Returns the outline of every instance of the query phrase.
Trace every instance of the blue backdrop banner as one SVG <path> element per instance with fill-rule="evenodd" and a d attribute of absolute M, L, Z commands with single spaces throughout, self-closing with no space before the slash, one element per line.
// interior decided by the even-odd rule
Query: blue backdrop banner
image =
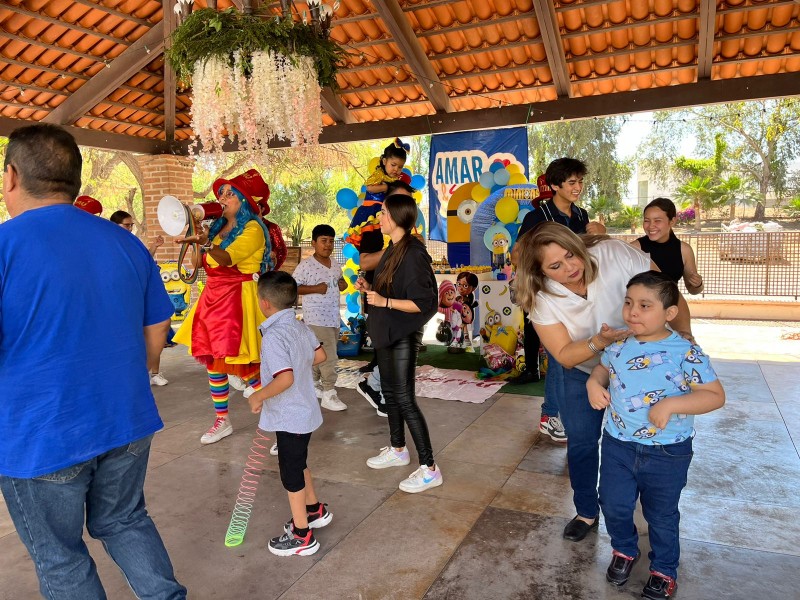
<path fill-rule="evenodd" d="M 518 127 L 449 134 L 433 135 L 431 140 L 429 174 L 429 235 L 430 239 L 448 242 L 447 231 L 447 213 L 449 200 L 455 190 L 462 184 L 477 181 L 482 173 L 489 171 L 490 165 L 497 160 L 519 163 L 523 167 L 525 176 L 528 177 L 528 143 L 526 127 Z"/>

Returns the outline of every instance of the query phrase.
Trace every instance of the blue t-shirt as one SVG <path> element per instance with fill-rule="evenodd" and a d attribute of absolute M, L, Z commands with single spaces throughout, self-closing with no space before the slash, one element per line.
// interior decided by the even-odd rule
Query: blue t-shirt
<path fill-rule="evenodd" d="M 149 385 L 143 327 L 168 320 L 173 310 L 156 265 L 145 246 L 126 229 L 66 203 L 29 210 L 0 225 L 0 387 L 3 391 L 0 413 L 0 474 L 12 477 L 29 478 L 57 471 L 151 434 L 163 427 Z"/>
<path fill-rule="evenodd" d="M 609 371 L 611 403 L 605 430 L 616 439 L 650 445 L 664 445 L 678 443 L 694 436 L 694 415 L 673 414 L 663 430 L 657 429 L 648 419 L 650 407 L 664 398 L 688 394 L 694 385 L 708 383 L 718 380 L 709 359 L 698 346 L 691 343 L 675 333 L 671 333 L 666 339 L 655 342 L 639 342 L 632 336 L 609 345 L 601 355 L 601 362 Z"/>

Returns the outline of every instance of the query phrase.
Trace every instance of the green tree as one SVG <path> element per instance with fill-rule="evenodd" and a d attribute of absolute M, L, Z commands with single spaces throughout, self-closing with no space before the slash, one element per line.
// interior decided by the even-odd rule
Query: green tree
<path fill-rule="evenodd" d="M 604 223 L 610 219 L 611 215 L 617 212 L 621 209 L 622 205 L 621 201 L 617 198 L 611 198 L 601 195 L 589 200 L 587 207 L 587 209 L 591 218 L 598 218 L 601 223 Z"/>
<path fill-rule="evenodd" d="M 696 150 L 701 158 L 714 159 L 720 152 L 718 174 L 735 165 L 737 174 L 754 182 L 759 193 L 755 214 L 756 219 L 764 219 L 766 197 L 773 193 L 779 200 L 791 195 L 789 187 L 790 166 L 793 160 L 800 155 L 800 137 L 796 134 L 800 123 L 800 101 L 796 98 L 731 103 L 673 111 L 662 111 L 655 114 L 656 125 L 640 146 L 641 163 L 664 184 L 676 174 L 671 168 L 678 155 L 681 142 L 689 135 L 697 138 Z"/>
<path fill-rule="evenodd" d="M 617 142 L 623 122 L 620 117 L 610 117 L 532 125 L 528 127 L 531 180 L 535 180 L 535 176 L 544 172 L 548 164 L 556 158 L 567 156 L 581 160 L 588 166 L 584 197 L 587 202 L 602 196 L 609 198 L 622 198 L 625 194 L 632 171 L 631 165 L 618 159 L 616 155 Z"/>
<path fill-rule="evenodd" d="M 695 230 L 700 231 L 702 220 L 702 211 L 707 210 L 714 207 L 717 194 L 710 177 L 695 176 L 676 190 L 676 196 L 679 201 L 691 204 L 695 211 Z"/>
<path fill-rule="evenodd" d="M 729 219 L 733 220 L 736 215 L 736 205 L 749 206 L 756 202 L 758 198 L 758 192 L 752 188 L 751 184 L 747 182 L 741 177 L 737 175 L 730 175 L 729 177 L 722 179 L 715 189 L 717 196 L 717 203 L 720 205 L 729 205 Z"/>
<path fill-rule="evenodd" d="M 630 228 L 632 234 L 636 233 L 636 225 L 642 221 L 642 207 L 627 205 L 622 208 L 620 215 Z"/>

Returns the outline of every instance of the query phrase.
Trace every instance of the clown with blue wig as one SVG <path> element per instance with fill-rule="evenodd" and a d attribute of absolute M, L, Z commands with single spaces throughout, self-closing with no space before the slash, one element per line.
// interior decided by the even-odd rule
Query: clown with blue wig
<path fill-rule="evenodd" d="M 259 274 L 278 268 L 286 257 L 286 248 L 278 226 L 261 218 L 268 213 L 269 188 L 257 170 L 252 169 L 232 179 L 217 179 L 212 186 L 222 210 L 222 216 L 214 221 L 209 228 L 198 228 L 199 233 L 175 241 L 179 243 L 191 242 L 201 244 L 204 251 L 195 260 L 201 261 L 207 275 L 206 285 L 173 340 L 189 347 L 189 353 L 206 367 L 216 415 L 214 425 L 201 437 L 201 444 L 211 444 L 234 432 L 228 416 L 229 382 L 241 388 L 247 385 L 246 393 L 260 389 L 260 356 L 261 336 L 258 328 L 263 318 L 258 306 L 257 285 Z"/>

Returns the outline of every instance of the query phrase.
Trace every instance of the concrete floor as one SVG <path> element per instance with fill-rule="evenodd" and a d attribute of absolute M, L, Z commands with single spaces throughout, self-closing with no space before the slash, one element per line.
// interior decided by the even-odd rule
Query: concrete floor
<path fill-rule="evenodd" d="M 211 423 L 212 415 L 203 371 L 178 348 L 164 352 L 163 369 L 171 384 L 154 390 L 166 428 L 155 437 L 146 489 L 150 511 L 166 543 L 180 581 L 189 588 L 189 598 L 214 599 L 256 597 L 264 599 L 542 599 L 637 598 L 647 575 L 647 560 L 639 561 L 627 586 L 620 592 L 605 583 L 604 572 L 611 553 L 604 527 L 578 545 L 561 540 L 560 532 L 573 514 L 564 448 L 540 437 L 534 429 L 542 399 L 502 393 L 479 405 L 440 400 L 421 399 L 445 485 L 415 496 L 398 491 L 397 485 L 414 467 L 371 471 L 363 462 L 389 441 L 387 424 L 353 390 L 339 390 L 349 409 L 341 414 L 324 411 L 325 425 L 311 438 L 310 463 L 320 496 L 334 515 L 332 523 L 317 533 L 322 549 L 309 558 L 279 558 L 265 549 L 267 539 L 278 534 L 290 511 L 277 474 L 277 458 L 271 457 L 261 482 L 245 542 L 237 548 L 225 548 L 224 537 L 257 421 L 237 391 L 232 398 L 233 437 L 203 448 L 198 439 Z M 726 387 L 729 402 L 718 412 L 698 418 L 694 460 L 681 505 L 682 557 L 678 597 L 686 600 L 774 598 L 796 598 L 800 575 L 799 527 L 795 515 L 800 505 L 800 361 L 800 342 L 770 340 L 776 329 L 717 329 L 711 324 L 696 328 Z M 39 596 L 33 565 L 13 529 L 0 496 L 0 598 L 20 600 Z M 87 539 L 110 599 L 134 598 L 123 578 L 97 541 Z M 640 542 L 643 555 L 649 550 L 646 533 Z"/>

